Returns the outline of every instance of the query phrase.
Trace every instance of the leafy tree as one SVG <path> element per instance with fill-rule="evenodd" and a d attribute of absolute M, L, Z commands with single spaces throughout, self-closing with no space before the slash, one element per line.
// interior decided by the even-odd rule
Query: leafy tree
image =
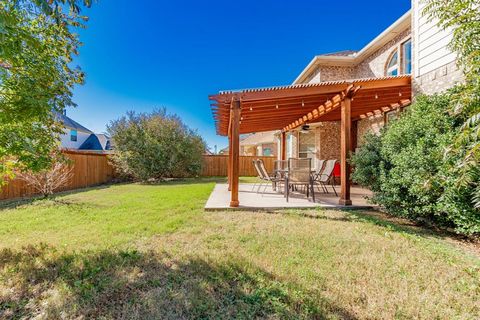
<path fill-rule="evenodd" d="M 204 140 L 194 131 L 187 127 L 178 116 L 167 114 L 165 108 L 148 113 L 140 113 L 130 112 L 125 116 L 112 122 L 107 126 L 107 130 L 113 141 L 115 152 L 111 158 L 118 172 L 135 179 L 145 181 L 152 179 L 158 179 L 176 177 L 185 177 L 198 175 L 201 169 L 202 157 L 206 147 Z"/>
<path fill-rule="evenodd" d="M 453 30 L 453 36 L 449 47 L 458 54 L 458 63 L 464 72 L 465 83 L 457 88 L 451 107 L 452 114 L 464 122 L 450 147 L 450 151 L 446 156 L 456 158 L 457 153 L 462 156 L 451 167 L 451 176 L 456 176 L 455 186 L 459 189 L 474 187 L 469 201 L 473 201 L 476 207 L 480 210 L 480 175 L 478 171 L 480 164 L 480 5 L 478 0 L 429 0 L 424 11 L 433 19 L 437 19 L 440 27 Z"/>
<path fill-rule="evenodd" d="M 1 0 L 0 5 L 0 177 L 10 174 L 14 168 L 29 169 L 36 171 L 49 167 L 52 161 L 52 150 L 58 146 L 58 135 L 63 129 L 61 124 L 56 121 L 55 112 L 62 112 L 67 107 L 75 105 L 71 98 L 74 85 L 83 83 L 84 75 L 80 69 L 71 67 L 72 57 L 77 54 L 80 43 L 76 34 L 72 32 L 72 28 L 82 27 L 86 18 L 79 15 L 80 10 L 79 1 L 69 0 Z M 91 1 L 83 1 L 84 5 L 89 6 Z"/>

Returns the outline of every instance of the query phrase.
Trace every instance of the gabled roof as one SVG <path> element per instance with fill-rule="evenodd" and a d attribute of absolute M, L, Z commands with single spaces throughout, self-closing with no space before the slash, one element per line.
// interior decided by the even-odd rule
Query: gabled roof
<path fill-rule="evenodd" d="M 64 114 L 60 113 L 55 113 L 55 117 L 57 118 L 57 121 L 62 122 L 65 127 L 71 129 L 88 133 L 93 133 L 93 131 L 92 131 L 78 123 Z"/>
<path fill-rule="evenodd" d="M 84 142 L 79 148 L 79 150 L 109 150 L 111 149 L 110 140 L 105 134 L 91 134 Z"/>
<path fill-rule="evenodd" d="M 396 36 L 407 28 L 411 26 L 411 10 L 409 10 L 401 17 L 386 29 L 379 35 L 358 52 L 356 51 L 349 50 L 319 55 L 315 56 L 307 66 L 294 81 L 293 84 L 298 84 L 303 82 L 314 69 L 318 65 L 350 66 L 355 66 L 361 62 L 391 40 Z"/>

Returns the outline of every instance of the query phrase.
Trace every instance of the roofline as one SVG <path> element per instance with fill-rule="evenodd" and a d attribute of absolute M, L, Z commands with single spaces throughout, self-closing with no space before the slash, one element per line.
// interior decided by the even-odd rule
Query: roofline
<path fill-rule="evenodd" d="M 395 37 L 396 35 L 391 34 L 397 30 L 402 30 L 411 25 L 411 19 L 412 9 L 410 9 L 391 25 L 371 41 L 358 52 L 351 56 L 337 56 L 319 55 L 315 56 L 294 81 L 293 84 L 297 84 L 301 83 L 316 65 L 323 63 L 330 63 L 337 66 L 354 66 L 361 62 L 368 55 Z"/>

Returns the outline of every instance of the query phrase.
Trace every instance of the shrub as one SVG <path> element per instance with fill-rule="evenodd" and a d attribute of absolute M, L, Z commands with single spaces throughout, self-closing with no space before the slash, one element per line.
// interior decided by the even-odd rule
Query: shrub
<path fill-rule="evenodd" d="M 462 161 L 462 155 L 447 152 L 448 146 L 459 133 L 462 120 L 449 113 L 452 103 L 452 94 L 418 97 L 415 103 L 406 110 L 399 119 L 389 124 L 378 137 L 368 136 L 366 142 L 351 159 L 355 169 L 352 177 L 355 182 L 368 187 L 374 192 L 373 202 L 383 206 L 390 214 L 416 219 L 428 220 L 447 227 L 454 227 L 457 232 L 465 234 L 472 234 L 480 232 L 480 212 L 474 206 L 473 198 L 475 187 L 479 182 L 458 186 L 455 172 L 458 163 Z"/>
<path fill-rule="evenodd" d="M 66 159 L 58 154 L 53 156 L 52 155 L 53 162 L 48 168 L 35 172 L 31 170 L 23 171 L 17 174 L 17 178 L 24 181 L 37 192 L 46 197 L 50 196 L 56 191 L 67 184 L 73 176 L 72 167 Z"/>
<path fill-rule="evenodd" d="M 119 119 L 111 122 L 107 127 L 108 132 L 112 138 L 115 146 L 115 152 L 111 159 L 118 172 L 125 176 L 144 181 L 152 179 L 159 179 L 177 177 L 186 177 L 198 175 L 201 169 L 202 157 L 206 146 L 204 141 L 197 133 L 186 126 L 178 116 L 168 114 L 164 108 L 148 114 L 131 112 Z"/>

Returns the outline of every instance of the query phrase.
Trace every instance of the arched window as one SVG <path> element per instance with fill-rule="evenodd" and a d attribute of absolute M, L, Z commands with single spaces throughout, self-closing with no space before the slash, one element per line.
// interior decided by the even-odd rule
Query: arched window
<path fill-rule="evenodd" d="M 399 67 L 398 50 L 396 50 L 391 56 L 387 64 L 386 73 L 387 76 L 397 76 L 399 73 Z"/>

